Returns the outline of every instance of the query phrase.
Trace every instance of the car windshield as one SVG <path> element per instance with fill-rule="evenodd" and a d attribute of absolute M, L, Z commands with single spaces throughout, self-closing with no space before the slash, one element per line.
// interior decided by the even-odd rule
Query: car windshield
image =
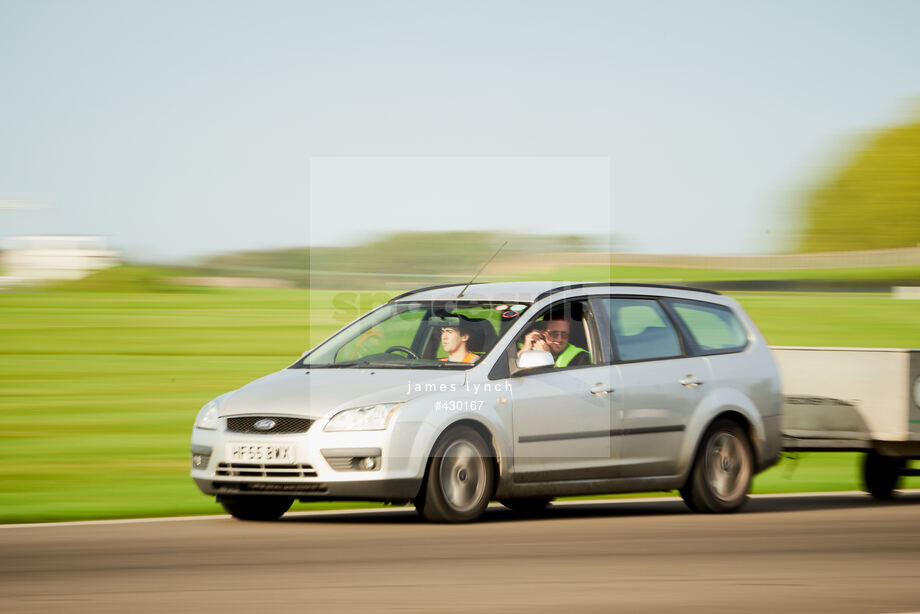
<path fill-rule="evenodd" d="M 393 368 L 469 368 L 492 349 L 496 342 L 527 308 L 528 304 L 493 301 L 462 301 L 410 301 L 389 303 L 369 313 L 329 338 L 291 367 L 294 368 L 339 368 L 356 367 Z"/>

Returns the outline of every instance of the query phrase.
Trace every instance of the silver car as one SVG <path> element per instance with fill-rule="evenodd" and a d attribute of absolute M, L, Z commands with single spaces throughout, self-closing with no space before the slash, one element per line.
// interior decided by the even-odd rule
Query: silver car
<path fill-rule="evenodd" d="M 371 500 L 413 504 L 430 521 L 457 522 L 476 520 L 493 498 L 514 509 L 539 509 L 555 497 L 678 489 L 691 510 L 724 513 L 738 509 L 747 499 L 752 476 L 777 462 L 780 450 L 780 383 L 776 364 L 761 334 L 734 300 L 714 292 L 662 285 L 597 283 L 523 282 L 428 287 L 400 295 L 341 329 L 289 367 L 210 401 L 199 412 L 192 432 L 192 476 L 198 487 L 240 520 L 272 520 L 284 514 L 295 500 Z"/>

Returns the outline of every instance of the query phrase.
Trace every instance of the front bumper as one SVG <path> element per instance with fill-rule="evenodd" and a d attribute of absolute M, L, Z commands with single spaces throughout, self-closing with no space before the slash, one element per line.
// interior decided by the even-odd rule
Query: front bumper
<path fill-rule="evenodd" d="M 218 430 L 193 429 L 191 452 L 192 462 L 191 476 L 202 493 L 219 497 L 223 495 L 286 495 L 305 501 L 331 500 L 403 501 L 415 498 L 420 489 L 427 459 L 427 450 L 422 443 L 421 423 L 398 423 L 383 431 L 324 432 L 321 424 L 315 424 L 305 433 L 272 435 L 226 431 L 226 420 L 221 419 Z M 294 450 L 293 463 L 243 463 L 229 459 L 228 447 L 241 443 L 256 445 L 292 445 Z M 367 459 L 374 459 L 373 463 L 362 463 Z"/>

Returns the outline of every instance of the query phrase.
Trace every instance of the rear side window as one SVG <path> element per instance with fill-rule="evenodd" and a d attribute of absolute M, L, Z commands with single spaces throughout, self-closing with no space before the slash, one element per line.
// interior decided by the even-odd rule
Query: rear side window
<path fill-rule="evenodd" d="M 618 360 L 625 361 L 650 360 L 681 356 L 682 352 L 677 332 L 657 301 L 652 299 L 609 298 L 604 300 L 609 316 L 611 327 L 611 333 L 616 345 Z"/>
<path fill-rule="evenodd" d="M 747 345 L 747 333 L 733 312 L 728 308 L 717 305 L 676 301 L 671 301 L 671 305 L 690 333 L 693 339 L 703 353 L 717 353 L 739 351 Z"/>

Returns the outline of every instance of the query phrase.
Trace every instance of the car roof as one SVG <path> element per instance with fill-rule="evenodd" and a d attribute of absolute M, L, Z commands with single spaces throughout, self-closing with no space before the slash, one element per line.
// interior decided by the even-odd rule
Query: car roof
<path fill-rule="evenodd" d="M 606 288 L 619 292 L 650 294 L 649 290 L 654 290 L 654 295 L 677 296 L 687 296 L 687 293 L 703 293 L 709 295 L 716 295 L 720 293 L 710 290 L 672 285 L 632 283 L 598 282 L 528 281 L 528 282 L 475 283 L 466 288 L 459 300 L 492 300 L 508 302 L 516 301 L 530 303 L 559 292 L 580 289 L 596 289 L 602 291 Z M 456 300 L 466 284 L 448 284 L 415 289 L 392 298 L 390 302 L 409 300 Z"/>

